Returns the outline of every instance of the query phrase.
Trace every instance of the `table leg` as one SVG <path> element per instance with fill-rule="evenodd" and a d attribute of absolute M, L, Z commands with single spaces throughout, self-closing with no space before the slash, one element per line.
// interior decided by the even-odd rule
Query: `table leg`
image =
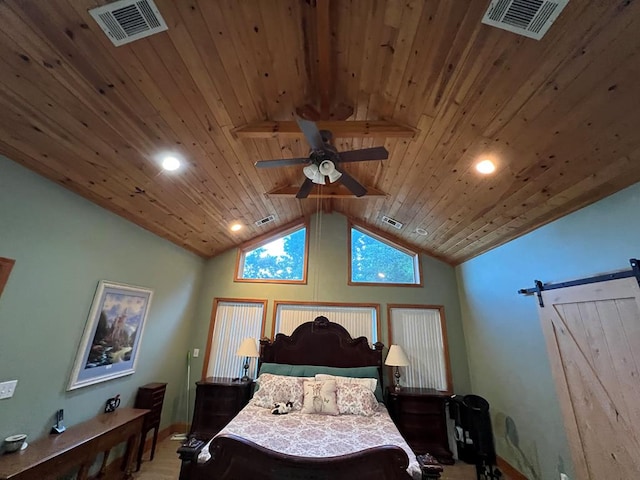
<path fill-rule="evenodd" d="M 78 472 L 77 476 L 77 480 L 85 480 L 88 478 L 88 474 L 90 466 L 89 462 L 84 464 L 82 464 Z"/>
<path fill-rule="evenodd" d="M 141 433 L 137 432 L 128 439 L 127 448 L 125 455 L 125 459 L 123 467 L 124 473 L 124 478 L 128 480 L 133 478 L 132 474 L 133 470 L 132 466 L 135 456 L 139 446 L 140 442 Z"/>
<path fill-rule="evenodd" d="M 141 437 L 137 453 L 137 462 L 136 471 L 139 471 L 141 466 L 142 459 L 144 450 L 144 446 L 146 441 L 147 432 L 146 431 L 141 434 Z"/>
<path fill-rule="evenodd" d="M 157 425 L 154 430 L 152 445 L 152 447 L 150 456 L 150 460 L 153 460 L 159 431 L 159 425 Z"/>
<path fill-rule="evenodd" d="M 109 449 L 103 452 L 103 458 L 102 462 L 101 467 L 97 475 L 97 478 L 103 478 L 106 474 L 108 458 L 110 453 L 110 449 Z"/>

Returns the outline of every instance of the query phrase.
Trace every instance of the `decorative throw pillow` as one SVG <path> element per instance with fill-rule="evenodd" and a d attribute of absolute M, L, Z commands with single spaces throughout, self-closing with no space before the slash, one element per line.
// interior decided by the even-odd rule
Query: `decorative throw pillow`
<path fill-rule="evenodd" d="M 339 387 L 344 384 L 357 384 L 365 386 L 372 392 L 375 392 L 377 384 L 377 379 L 373 378 L 356 378 L 339 376 L 335 376 L 327 374 L 316 374 L 315 379 L 318 380 L 335 380 L 337 387 Z"/>
<path fill-rule="evenodd" d="M 265 408 L 273 408 L 274 404 L 281 402 L 292 402 L 293 406 L 293 410 L 300 410 L 302 407 L 303 393 L 302 378 L 275 375 L 271 374 L 261 374 L 257 380 L 259 388 L 253 396 L 252 403 L 257 406 Z"/>
<path fill-rule="evenodd" d="M 325 381 L 304 381 L 304 399 L 301 413 L 329 415 L 339 415 L 337 404 L 336 391 L 336 382 L 333 380 Z"/>
<path fill-rule="evenodd" d="M 379 405 L 375 396 L 371 390 L 363 385 L 351 383 L 344 383 L 337 386 L 337 406 L 340 414 L 347 414 L 367 416 L 373 415 L 378 409 Z"/>

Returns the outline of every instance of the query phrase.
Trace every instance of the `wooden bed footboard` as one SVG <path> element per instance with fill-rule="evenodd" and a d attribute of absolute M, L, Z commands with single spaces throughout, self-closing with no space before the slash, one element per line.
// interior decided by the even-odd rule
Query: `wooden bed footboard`
<path fill-rule="evenodd" d="M 197 464 L 198 452 L 191 448 L 183 448 L 179 450 L 182 462 L 180 480 L 346 480 L 412 480 L 406 470 L 409 464 L 407 454 L 401 447 L 388 445 L 368 449 L 348 455 L 321 458 L 292 456 L 267 449 L 241 437 L 230 434 L 223 434 L 215 437 L 210 446 L 212 458 L 204 464 Z M 346 368 L 375 366 L 381 371 L 383 344 L 379 343 L 371 349 L 365 336 L 353 339 L 345 328 L 330 321 L 325 316 L 319 316 L 312 322 L 306 322 L 296 328 L 290 336 L 278 333 L 274 341 L 261 340 L 261 362 Z M 220 430 L 220 425 L 213 425 L 209 416 L 203 415 L 193 419 L 191 431 L 192 436 L 202 439 L 209 439 Z M 439 479 L 443 467 L 429 455 L 418 457 L 423 480 Z M 377 380 L 382 381 L 382 374 Z"/>
<path fill-rule="evenodd" d="M 353 454 L 324 458 L 291 456 L 270 450 L 237 436 L 229 434 L 223 434 L 216 437 L 211 443 L 209 448 L 212 458 L 204 464 L 198 464 L 195 460 L 183 459 L 179 480 L 238 480 L 242 479 L 265 480 L 279 480 L 284 479 L 305 480 L 411 480 L 406 470 L 409 462 L 406 454 L 402 448 L 395 446 L 384 446 L 367 449 Z"/>

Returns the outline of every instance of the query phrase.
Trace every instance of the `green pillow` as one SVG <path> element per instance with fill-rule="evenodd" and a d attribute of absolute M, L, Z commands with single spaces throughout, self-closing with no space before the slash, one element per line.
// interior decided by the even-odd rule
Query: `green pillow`
<path fill-rule="evenodd" d="M 383 395 L 378 367 L 374 366 L 356 367 L 351 367 L 347 368 L 309 365 L 299 365 L 268 363 L 262 363 L 259 374 L 266 373 L 277 375 L 303 377 L 313 377 L 317 374 L 326 374 L 354 378 L 373 378 L 377 379 L 377 383 L 375 393 L 376 398 L 379 402 L 383 402 Z"/>

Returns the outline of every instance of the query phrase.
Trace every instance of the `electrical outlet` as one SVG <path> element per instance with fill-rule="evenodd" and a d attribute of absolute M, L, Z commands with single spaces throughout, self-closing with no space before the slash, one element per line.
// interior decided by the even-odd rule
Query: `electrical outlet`
<path fill-rule="evenodd" d="M 570 480 L 568 475 L 564 473 L 560 473 L 560 480 Z"/>
<path fill-rule="evenodd" d="M 195 348 L 194 347 L 193 353 L 193 357 L 196 358 L 199 356 L 199 349 Z"/>
<path fill-rule="evenodd" d="M 0 399 L 10 398 L 13 396 L 18 380 L 9 381 L 0 383 Z"/>

